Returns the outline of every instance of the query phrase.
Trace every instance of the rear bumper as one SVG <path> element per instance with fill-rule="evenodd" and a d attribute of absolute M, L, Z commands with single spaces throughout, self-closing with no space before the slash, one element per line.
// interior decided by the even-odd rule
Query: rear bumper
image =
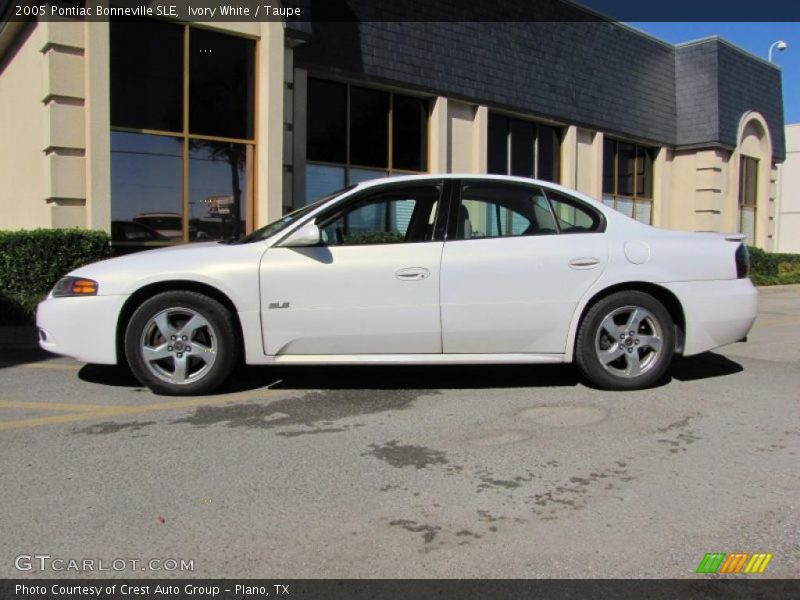
<path fill-rule="evenodd" d="M 39 343 L 41 348 L 54 353 L 74 358 L 81 361 L 100 364 L 117 364 L 116 331 L 119 312 L 128 296 L 114 295 L 112 296 L 68 297 L 57 298 L 49 297 L 38 305 L 36 320 L 40 338 Z"/>
<path fill-rule="evenodd" d="M 682 304 L 686 321 L 686 333 L 683 354 L 687 356 L 703 352 L 745 339 L 753 325 L 757 316 L 758 300 L 757 288 L 748 279 L 669 283 L 663 285 L 674 293 Z"/>

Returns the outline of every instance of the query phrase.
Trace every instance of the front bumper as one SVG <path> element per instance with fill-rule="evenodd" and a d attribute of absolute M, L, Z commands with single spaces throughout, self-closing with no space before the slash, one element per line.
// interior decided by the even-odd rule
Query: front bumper
<path fill-rule="evenodd" d="M 685 356 L 693 355 L 745 339 L 753 325 L 757 316 L 758 300 L 758 291 L 748 278 L 747 279 L 725 280 L 669 283 L 663 285 L 674 293 L 681 302 L 686 320 L 686 336 L 683 352 Z"/>
<path fill-rule="evenodd" d="M 117 364 L 116 328 L 120 311 L 127 297 L 122 295 L 105 296 L 65 297 L 54 298 L 50 296 L 37 306 L 36 322 L 39 329 L 40 347 L 50 352 L 74 358 L 81 361 L 100 364 Z"/>

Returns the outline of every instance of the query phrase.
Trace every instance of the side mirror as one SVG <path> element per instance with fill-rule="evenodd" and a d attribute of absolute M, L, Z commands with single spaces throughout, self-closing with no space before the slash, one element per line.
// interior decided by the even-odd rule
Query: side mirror
<path fill-rule="evenodd" d="M 281 245 L 284 247 L 305 247 L 318 245 L 321 241 L 321 232 L 318 226 L 313 221 L 304 225 L 289 236 Z"/>

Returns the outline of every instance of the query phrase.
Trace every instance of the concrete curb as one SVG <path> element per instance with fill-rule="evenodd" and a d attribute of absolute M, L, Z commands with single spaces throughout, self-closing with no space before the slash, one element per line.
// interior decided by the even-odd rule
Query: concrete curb
<path fill-rule="evenodd" d="M 7 349 L 39 349 L 38 338 L 38 329 L 34 326 L 0 326 L 0 350 Z"/>

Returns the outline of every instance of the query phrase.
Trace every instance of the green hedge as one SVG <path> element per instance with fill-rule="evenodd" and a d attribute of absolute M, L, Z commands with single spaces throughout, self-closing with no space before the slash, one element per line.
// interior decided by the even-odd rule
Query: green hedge
<path fill-rule="evenodd" d="M 776 253 L 770 253 L 755 247 L 748 247 L 751 260 L 751 271 L 750 276 L 753 282 L 758 285 L 771 285 L 794 284 L 800 283 L 800 254 Z"/>
<path fill-rule="evenodd" d="M 66 273 L 80 266 L 109 257 L 111 253 L 109 236 L 105 232 L 76 229 L 45 229 L 14 231 L 0 231 L 0 325 L 32 324 L 36 305 L 49 291 L 58 279 Z"/>

